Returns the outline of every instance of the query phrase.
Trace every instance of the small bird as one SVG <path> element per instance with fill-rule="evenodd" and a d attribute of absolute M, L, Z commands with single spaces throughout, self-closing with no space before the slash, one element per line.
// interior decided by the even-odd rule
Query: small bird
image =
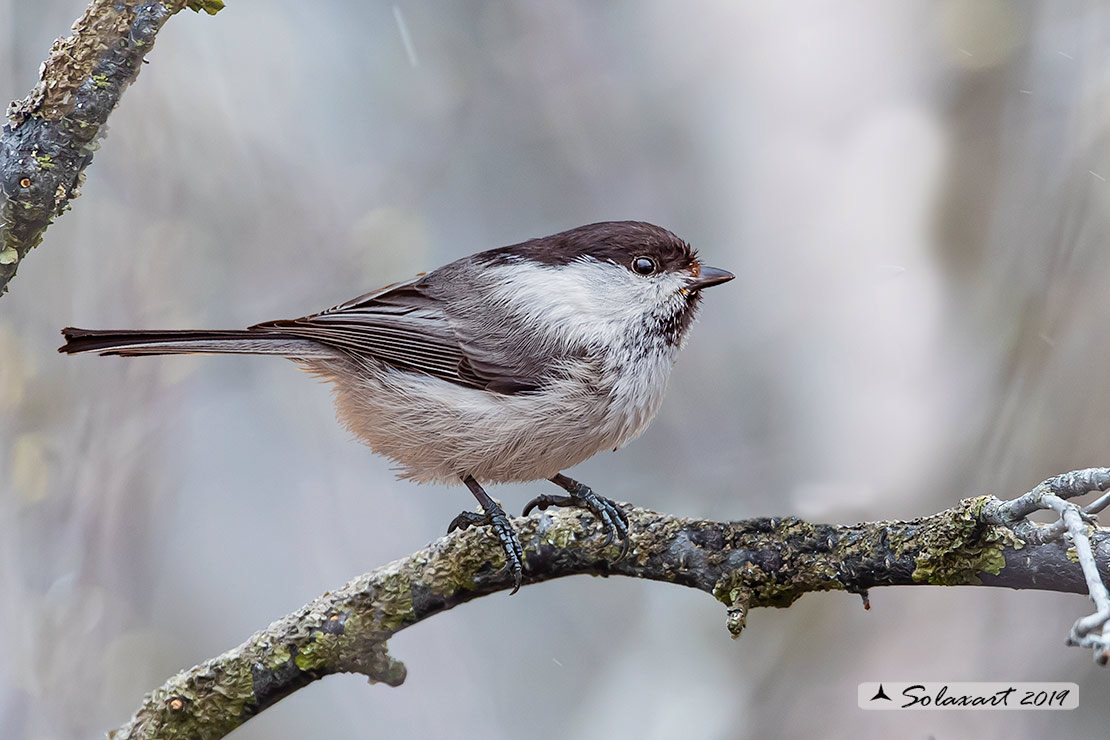
<path fill-rule="evenodd" d="M 465 511 L 452 521 L 447 532 L 479 525 L 490 526 L 502 545 L 516 593 L 522 581 L 524 551 L 502 507 L 485 492 L 482 484 L 549 479 L 567 495 L 539 495 L 523 511 L 552 506 L 586 508 L 602 522 L 608 546 L 616 534 L 622 542 L 621 558 L 629 547 L 628 517 L 621 507 L 561 472 L 606 449 L 617 449 L 644 430 L 659 408 L 674 360 L 688 334 L 703 289 L 733 279 L 731 272 L 702 265 L 688 244 L 668 230 L 642 221 L 597 223 L 468 256 L 403 283 L 399 282 L 306 317 L 260 323 L 243 330 L 90 330 L 66 327 L 60 352 L 126 356 L 222 353 L 280 355 L 333 384 L 338 419 L 362 442 L 399 465 L 399 476 L 419 482 L 465 483 L 484 511 Z"/>

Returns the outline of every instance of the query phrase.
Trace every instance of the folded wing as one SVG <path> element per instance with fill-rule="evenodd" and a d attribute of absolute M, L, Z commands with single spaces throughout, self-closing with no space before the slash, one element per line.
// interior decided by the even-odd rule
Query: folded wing
<path fill-rule="evenodd" d="M 267 322 L 250 327 L 252 331 L 266 332 L 271 331 L 312 340 L 341 350 L 355 357 L 369 357 L 396 368 L 421 372 L 459 385 L 508 394 L 536 391 L 543 385 L 539 367 L 529 367 L 509 354 L 499 358 L 496 353 L 467 351 L 460 341 L 457 329 L 459 319 L 450 317 L 441 301 L 431 295 L 423 277 L 367 294 L 319 313 L 296 319 Z"/>

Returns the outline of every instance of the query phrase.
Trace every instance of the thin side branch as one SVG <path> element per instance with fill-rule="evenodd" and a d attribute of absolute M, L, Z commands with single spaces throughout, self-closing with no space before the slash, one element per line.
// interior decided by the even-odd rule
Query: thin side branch
<path fill-rule="evenodd" d="M 1103 492 L 1110 488 L 1110 468 L 1090 468 L 1064 474 L 1048 479 L 1023 496 L 995 507 L 986 513 L 986 520 L 1011 528 L 1026 541 L 1041 543 L 1055 541 L 1064 536 L 1073 543 L 1075 557 L 1085 577 L 1088 593 L 1096 606 L 1095 614 L 1077 620 L 1070 633 L 1068 644 L 1092 649 L 1095 662 L 1105 666 L 1110 658 L 1110 596 L 1093 549 L 1091 532 L 1097 521 L 1095 515 L 1110 503 L 1110 494 L 1103 495 L 1084 508 L 1068 500 L 1095 491 Z M 1052 524 L 1042 525 L 1029 521 L 1026 516 L 1038 510 L 1053 510 L 1060 518 Z"/>
<path fill-rule="evenodd" d="M 966 500 L 939 514 L 910 521 L 874 522 L 847 526 L 812 524 L 793 518 L 769 518 L 730 522 L 684 519 L 644 509 L 629 508 L 632 542 L 629 557 L 614 563 L 619 546 L 600 547 L 602 537 L 594 518 L 579 511 L 562 511 L 514 520 L 525 551 L 525 585 L 576 574 L 617 575 L 669 582 L 705 591 L 726 605 L 728 631 L 738 637 L 750 608 L 764 606 L 786 607 L 807 592 L 844 590 L 865 595 L 870 587 L 898 585 L 987 585 L 1081 593 L 1089 587 L 1081 566 L 1069 558 L 1067 546 L 1059 541 L 1026 542 L 1008 526 L 989 521 L 1006 503 L 989 496 Z M 148 696 L 130 722 L 112 734 L 114 740 L 167 737 L 218 739 L 285 696 L 326 675 L 341 672 L 360 672 L 374 681 L 398 686 L 405 678 L 405 667 L 387 654 L 386 641 L 400 630 L 475 598 L 513 588 L 512 578 L 501 570 L 505 560 L 496 538 L 485 530 L 469 530 L 440 539 L 427 548 L 364 575 L 260 631 L 237 648 L 175 676 Z M 1095 529 L 1091 535 L 1103 578 L 1110 574 L 1110 530 Z"/>
<path fill-rule="evenodd" d="M 74 25 L 70 37 L 54 42 L 49 59 L 40 68 L 40 81 L 25 99 L 11 103 L 7 112 L 9 120 L 0 137 L 0 296 L 4 293 L 26 254 L 41 242 L 45 229 L 80 194 L 85 169 L 91 161 L 108 118 L 127 86 L 135 79 L 159 31 L 169 17 L 186 7 L 214 14 L 223 6 L 222 0 L 94 0 Z"/>

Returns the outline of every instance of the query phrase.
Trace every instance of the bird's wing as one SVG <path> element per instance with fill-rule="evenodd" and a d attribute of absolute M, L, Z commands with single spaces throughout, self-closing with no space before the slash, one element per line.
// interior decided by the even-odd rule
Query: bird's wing
<path fill-rule="evenodd" d="M 371 292 L 319 313 L 296 319 L 272 321 L 252 326 L 251 330 L 273 332 L 309 339 L 344 351 L 354 356 L 368 356 L 399 369 L 414 370 L 464 386 L 508 394 L 537 390 L 543 383 L 537 372 L 523 372 L 522 364 L 507 357 L 500 363 L 494 353 L 468 351 L 460 340 L 456 327 L 458 322 L 450 317 L 441 301 L 431 295 L 423 277 Z"/>

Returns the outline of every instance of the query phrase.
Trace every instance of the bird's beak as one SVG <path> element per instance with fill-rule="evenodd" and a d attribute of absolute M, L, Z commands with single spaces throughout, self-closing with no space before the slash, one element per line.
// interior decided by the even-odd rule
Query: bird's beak
<path fill-rule="evenodd" d="M 685 290 L 689 292 L 695 292 L 705 288 L 724 283 L 735 278 L 733 274 L 725 270 L 702 265 L 697 276 L 685 285 Z"/>

